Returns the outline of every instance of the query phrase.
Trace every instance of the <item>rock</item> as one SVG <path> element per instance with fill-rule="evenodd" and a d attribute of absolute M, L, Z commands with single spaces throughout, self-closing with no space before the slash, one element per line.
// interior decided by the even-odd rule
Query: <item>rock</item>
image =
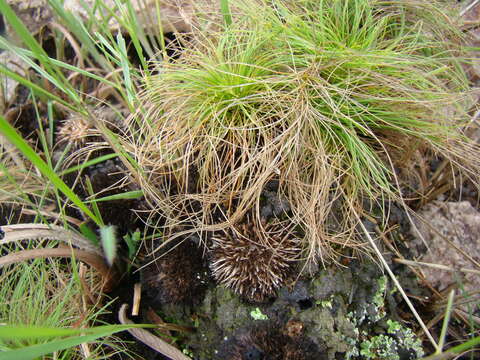
<path fill-rule="evenodd" d="M 392 314 L 387 312 L 392 304 L 385 302 L 391 290 L 387 278 L 382 275 L 376 264 L 363 264 L 356 262 L 349 268 L 334 267 L 320 271 L 313 279 L 299 279 L 295 286 L 288 286 L 281 289 L 276 299 L 272 302 L 260 305 L 244 302 L 229 290 L 219 286 L 209 288 L 202 303 L 194 308 L 163 305 L 161 310 L 182 325 L 193 326 L 192 318 L 197 319 L 197 331 L 184 339 L 197 359 L 202 360 L 272 359 L 285 360 L 314 359 L 319 360 L 356 359 L 362 351 L 380 355 L 376 357 L 363 357 L 367 359 L 413 359 L 422 357 L 421 343 L 412 331 L 391 318 Z"/>
<path fill-rule="evenodd" d="M 13 10 L 30 32 L 32 34 L 39 33 L 40 29 L 51 22 L 54 16 L 52 8 L 48 4 L 48 0 L 7 0 L 7 2 Z M 7 18 L 6 25 L 6 31 L 9 37 L 16 40 L 16 32 L 13 31 L 10 26 Z"/>
<path fill-rule="evenodd" d="M 192 29 L 194 14 L 200 4 L 207 4 L 214 1 L 196 2 L 192 0 L 165 0 L 161 1 L 151 0 L 132 0 L 131 5 L 137 17 L 139 24 L 143 24 L 145 28 L 149 28 L 153 30 L 161 29 L 157 16 L 157 1 L 159 5 L 158 13 L 160 14 L 161 24 L 164 33 L 171 32 L 187 32 Z M 48 0 L 6 0 L 13 10 L 26 26 L 30 32 L 35 35 L 45 26 L 54 20 L 55 13 L 52 7 L 48 5 Z M 129 10 L 126 4 L 119 8 L 117 8 L 114 0 L 105 0 L 106 9 L 97 5 L 95 14 L 100 18 L 101 13 L 104 17 L 111 19 L 109 21 L 112 31 L 119 29 L 121 24 L 108 12 L 113 11 L 116 16 L 128 16 Z M 64 9 L 71 12 L 83 20 L 89 20 L 90 16 L 89 11 L 97 2 L 93 0 L 64 0 Z M 15 33 L 9 26 L 7 21 L 6 31 L 9 36 L 15 38 Z"/>
<path fill-rule="evenodd" d="M 0 79 L 0 111 L 3 115 L 6 110 L 6 105 L 13 100 L 18 83 L 18 82 L 9 77 L 1 76 Z M 20 74 L 24 73 L 27 66 L 17 55 L 9 51 L 0 53 L 0 63 L 4 66 L 9 70 Z"/>
<path fill-rule="evenodd" d="M 458 202 L 445 202 L 435 201 L 426 205 L 418 214 L 428 223 L 417 220 L 415 224 L 426 242 L 424 245 L 428 248 L 425 254 L 420 259 L 424 262 L 443 265 L 458 270 L 454 272 L 447 271 L 429 267 L 423 267 L 422 270 L 427 281 L 437 288 L 443 289 L 460 280 L 466 291 L 480 289 L 480 277 L 476 274 L 457 271 L 462 268 L 474 269 L 475 265 L 468 259 L 467 255 L 475 261 L 480 262 L 480 213 L 468 201 Z M 422 239 L 413 231 L 417 247 L 422 245 Z"/>
<path fill-rule="evenodd" d="M 146 28 L 159 29 L 159 24 L 157 16 L 157 12 L 156 3 L 159 2 L 159 10 L 162 28 L 164 33 L 177 31 L 182 32 L 187 32 L 191 30 L 193 20 L 194 8 L 194 2 L 190 0 L 165 0 L 161 1 L 149 0 L 132 0 L 131 4 L 137 16 L 139 23 L 145 25 Z M 79 1 L 81 0 L 65 0 L 64 5 L 65 9 L 71 11 L 84 19 L 89 19 L 89 13 L 82 4 L 83 2 L 88 6 L 92 6 L 96 2 L 93 0 Z M 122 8 L 114 10 L 116 14 L 128 14 L 128 8 L 125 4 Z M 110 23 L 112 30 L 118 29 L 120 26 L 117 20 L 112 17 Z M 116 9 L 114 0 L 104 0 L 109 9 Z M 106 10 L 104 15 L 108 16 Z"/>

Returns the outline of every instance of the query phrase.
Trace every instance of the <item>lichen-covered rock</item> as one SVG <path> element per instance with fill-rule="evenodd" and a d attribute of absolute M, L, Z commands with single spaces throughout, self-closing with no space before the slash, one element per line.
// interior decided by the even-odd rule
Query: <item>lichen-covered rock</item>
<path fill-rule="evenodd" d="M 422 356 L 421 343 L 408 328 L 393 320 L 389 311 L 393 305 L 388 281 L 375 264 L 363 264 L 353 261 L 349 269 L 334 267 L 321 271 L 312 278 L 300 280 L 292 287 L 284 287 L 279 290 L 277 298 L 272 302 L 265 304 L 253 304 L 244 302 L 230 290 L 222 287 L 210 287 L 201 305 L 194 308 L 163 306 L 162 310 L 181 324 L 190 326 L 197 325 L 197 331 L 182 340 L 187 344 L 197 360 L 218 359 L 226 360 L 247 359 L 319 359 L 324 360 L 347 359 L 415 359 Z M 196 319 L 196 323 L 192 322 L 192 318 Z"/>

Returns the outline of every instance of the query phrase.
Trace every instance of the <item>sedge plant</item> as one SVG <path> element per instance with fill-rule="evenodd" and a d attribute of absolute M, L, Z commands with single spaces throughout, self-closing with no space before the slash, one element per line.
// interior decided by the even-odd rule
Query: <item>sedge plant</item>
<path fill-rule="evenodd" d="M 480 167 L 478 147 L 462 133 L 473 101 L 468 92 L 468 81 L 462 67 L 468 59 L 462 44 L 463 36 L 453 25 L 448 17 L 432 5 L 414 1 L 302 1 L 240 1 L 225 17 L 226 7 L 216 25 L 199 26 L 177 59 L 158 64 L 158 74 L 145 76 L 142 98 L 145 111 L 133 117 L 142 125 L 143 141 L 135 144 L 136 158 L 145 170 L 142 185 L 152 202 L 167 218 L 167 227 L 178 236 L 189 231 L 201 232 L 228 228 L 241 221 L 248 211 L 254 211 L 259 224 L 262 192 L 269 184 L 277 183 L 279 197 L 286 198 L 291 208 L 290 219 L 303 234 L 307 259 L 315 261 L 335 260 L 337 251 L 346 246 L 363 251 L 366 246 L 355 237 L 357 219 L 351 210 L 362 208 L 366 201 L 382 208 L 389 201 L 402 200 L 400 171 L 395 171 L 411 161 L 414 153 L 430 152 L 444 156 L 457 168 L 475 178 Z M 179 225 L 188 230 L 178 232 Z M 438 15 L 445 21 L 436 22 Z"/>
<path fill-rule="evenodd" d="M 76 327 L 78 332 L 82 334 L 81 328 L 86 328 L 85 333 L 91 332 L 87 329 L 102 315 L 106 313 L 105 307 L 99 303 L 91 304 L 87 292 L 97 286 L 94 272 L 87 271 L 80 275 L 78 264 L 74 261 L 66 262 L 56 258 L 46 261 L 42 259 L 36 259 L 29 263 L 21 262 L 3 267 L 1 275 L 2 286 L 0 292 L 0 321 L 2 325 L 2 331 L 9 326 L 13 329 L 3 333 L 0 337 L 0 358 L 37 358 L 43 353 L 38 353 L 33 357 L 27 357 L 37 347 L 45 347 L 52 340 L 60 340 L 60 335 L 49 336 L 40 330 L 33 336 L 21 336 L 22 332 L 32 327 L 58 329 Z M 65 348 L 50 345 L 50 351 L 44 352 L 43 359 L 55 358 L 60 359 L 82 359 L 87 357 L 93 359 L 102 359 L 110 356 L 123 347 L 113 338 L 102 338 L 97 341 L 81 347 L 76 347 L 80 342 Z M 17 248 L 21 245 L 2 245 L 2 251 L 8 250 L 13 251 L 12 247 Z M 99 334 L 99 336 L 106 337 L 115 331 Z M 43 246 L 54 246 L 52 242 Z M 15 326 L 23 327 L 15 330 Z"/>

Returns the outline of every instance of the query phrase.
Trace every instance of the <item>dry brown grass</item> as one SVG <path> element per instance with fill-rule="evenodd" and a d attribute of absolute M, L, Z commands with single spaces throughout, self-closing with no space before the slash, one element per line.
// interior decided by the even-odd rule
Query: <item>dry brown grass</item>
<path fill-rule="evenodd" d="M 165 217 L 165 237 L 171 239 L 189 232 L 205 233 L 232 228 L 249 212 L 255 213 L 257 222 L 261 222 L 260 205 L 264 189 L 273 182 L 278 182 L 277 195 L 288 200 L 291 210 L 283 215 L 303 234 L 305 257 L 314 261 L 335 260 L 344 247 L 368 251 L 356 233 L 357 220 L 351 210 L 361 211 L 366 200 L 383 210 L 385 202 L 400 199 L 400 182 L 394 169 L 412 158 L 401 158 L 426 148 L 449 159 L 453 165 L 471 176 L 476 176 L 480 167 L 479 147 L 462 134 L 471 102 L 464 73 L 460 67 L 463 51 L 457 40 L 462 36 L 449 25 L 437 25 L 429 6 L 414 1 L 399 4 L 358 0 L 347 3 L 336 1 L 331 5 L 309 1 L 298 3 L 282 2 L 274 9 L 262 4 L 248 2 L 250 9 L 230 27 L 217 32 L 210 25 L 208 35 L 201 27 L 194 32 L 180 58 L 158 65 L 159 74 L 146 78 L 143 99 L 144 110 L 133 117 L 140 124 L 141 141 L 134 144 L 135 157 L 142 169 L 141 184 L 153 208 Z"/>

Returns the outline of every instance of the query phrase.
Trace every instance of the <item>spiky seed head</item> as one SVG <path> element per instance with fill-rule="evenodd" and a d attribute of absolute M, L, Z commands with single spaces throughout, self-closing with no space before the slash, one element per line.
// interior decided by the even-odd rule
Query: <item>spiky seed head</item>
<path fill-rule="evenodd" d="M 212 260 L 210 264 L 210 268 L 215 279 L 238 294 L 253 302 L 262 302 L 274 295 L 277 289 L 282 286 L 292 270 L 292 266 L 298 259 L 300 253 L 299 240 L 295 233 L 283 223 L 256 224 L 250 220 L 231 229 L 223 231 L 218 235 L 213 237 L 212 254 Z"/>
<path fill-rule="evenodd" d="M 64 142 L 71 143 L 74 147 L 79 148 L 83 146 L 88 138 L 92 136 L 97 135 L 97 131 L 95 129 L 88 119 L 82 116 L 73 116 L 63 122 L 58 131 L 59 142 Z"/>

